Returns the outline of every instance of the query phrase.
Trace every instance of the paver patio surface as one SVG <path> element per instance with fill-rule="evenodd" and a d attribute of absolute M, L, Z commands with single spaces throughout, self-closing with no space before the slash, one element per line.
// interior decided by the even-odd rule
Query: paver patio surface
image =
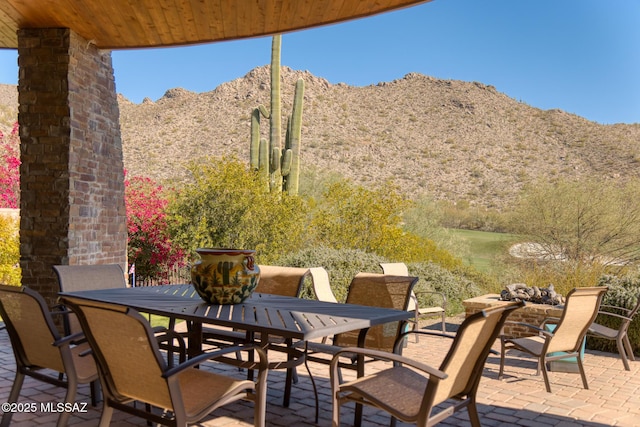
<path fill-rule="evenodd" d="M 542 376 L 536 376 L 535 361 L 516 352 L 508 353 L 504 380 L 498 380 L 499 355 L 490 355 L 486 363 L 478 394 L 478 406 L 483 426 L 557 426 L 562 427 L 585 426 L 640 426 L 640 361 L 630 362 L 632 371 L 625 371 L 618 355 L 587 350 L 584 362 L 590 390 L 583 390 L 579 374 L 558 372 L 550 372 L 552 393 L 546 393 Z M 281 406 L 284 387 L 284 371 L 271 371 L 268 378 L 267 426 L 314 426 L 315 402 L 310 381 L 304 367 L 298 368 L 299 382 L 294 385 L 290 407 L 285 408 Z M 220 408 L 199 425 L 210 427 L 253 426 L 253 403 L 242 401 Z M 404 351 L 405 355 L 437 366 L 447 350 L 450 340 L 442 338 L 421 338 L 418 344 L 411 339 Z M 15 364 L 7 332 L 3 330 L 0 334 L 0 402 L 6 402 L 13 380 Z M 19 402 L 62 402 L 65 390 L 26 378 Z M 331 401 L 327 366 L 311 363 L 311 369 L 320 391 L 320 426 L 331 426 Z M 38 412 L 34 413 L 15 413 L 12 426 L 53 426 L 58 416 L 54 413 Z M 97 426 L 101 407 L 94 408 L 87 404 L 87 412 L 72 415 L 70 426 Z M 390 418 L 381 411 L 365 408 L 363 426 L 387 426 Z M 146 426 L 146 421 L 115 411 L 112 426 Z M 469 426 L 465 410 L 441 423 L 442 426 Z M 353 420 L 353 407 L 348 406 L 343 409 L 343 425 L 350 425 Z M 89 386 L 80 386 L 77 402 L 89 402 Z M 455 330 L 460 318 L 448 321 L 448 331 Z M 367 370 L 385 368 L 384 362 L 367 365 Z M 233 368 L 225 370 L 231 375 L 244 375 Z M 345 379 L 354 373 L 345 371 Z M 438 329 L 436 325 L 423 327 Z M 206 369 L 215 369 L 206 364 Z"/>

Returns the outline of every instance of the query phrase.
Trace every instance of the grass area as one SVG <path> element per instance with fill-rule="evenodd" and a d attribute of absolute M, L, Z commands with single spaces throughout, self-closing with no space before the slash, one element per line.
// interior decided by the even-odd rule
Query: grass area
<path fill-rule="evenodd" d="M 464 261 L 471 265 L 481 272 L 488 273 L 492 271 L 494 262 L 498 259 L 506 254 L 511 244 L 519 241 L 519 236 L 512 234 L 488 232 L 457 229 L 459 230 L 450 230 L 455 237 L 466 243 L 469 247 L 469 254 Z"/>

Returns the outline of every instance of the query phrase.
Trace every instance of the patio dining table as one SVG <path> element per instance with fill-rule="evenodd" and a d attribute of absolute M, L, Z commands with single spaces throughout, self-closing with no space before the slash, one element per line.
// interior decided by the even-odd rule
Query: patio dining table
<path fill-rule="evenodd" d="M 287 368 L 287 379 L 285 389 L 284 407 L 289 405 L 292 367 L 304 362 L 304 352 L 298 353 L 295 359 L 291 356 L 295 351 L 293 341 L 309 341 L 359 329 L 358 346 L 364 346 L 366 334 L 370 327 L 396 321 L 406 321 L 413 315 L 407 311 L 350 304 L 334 303 L 268 294 L 254 293 L 242 303 L 229 305 L 210 304 L 203 301 L 190 284 L 127 288 L 119 288 L 59 293 L 63 301 L 66 296 L 100 302 L 111 303 L 131 307 L 138 311 L 190 322 L 188 351 L 191 357 L 202 352 L 202 325 L 206 324 L 245 332 L 246 340 L 256 342 L 267 350 L 270 337 L 281 337 L 286 344 L 289 364 L 270 365 L 271 368 Z M 358 376 L 364 375 L 364 362 L 358 359 Z"/>

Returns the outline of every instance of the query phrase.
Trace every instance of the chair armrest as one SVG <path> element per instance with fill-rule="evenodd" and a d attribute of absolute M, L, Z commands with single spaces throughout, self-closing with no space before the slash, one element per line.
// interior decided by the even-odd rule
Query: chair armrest
<path fill-rule="evenodd" d="M 400 354 L 400 350 L 403 348 L 403 342 L 406 337 L 412 334 L 421 335 L 428 335 L 448 338 L 453 339 L 455 338 L 455 335 L 447 333 L 439 332 L 435 331 L 419 330 L 409 330 L 400 334 L 396 339 L 394 346 L 394 353 Z"/>
<path fill-rule="evenodd" d="M 602 315 L 609 316 L 625 320 L 631 321 L 634 320 L 630 317 L 629 317 L 615 313 L 604 311 L 600 311 L 599 310 L 598 315 Z"/>
<path fill-rule="evenodd" d="M 606 310 L 614 310 L 626 313 L 627 315 L 633 310 L 622 307 L 610 305 L 600 305 L 599 313 L 610 313 L 610 312 Z"/>
<path fill-rule="evenodd" d="M 53 346 L 60 347 L 64 345 L 69 345 L 72 343 L 76 343 L 80 341 L 84 341 L 85 340 L 85 336 L 83 332 L 79 332 L 74 334 L 68 335 L 57 340 L 53 342 Z"/>
<path fill-rule="evenodd" d="M 208 360 L 224 358 L 225 355 L 242 351 L 257 351 L 259 358 L 259 362 L 244 362 L 244 364 L 251 365 L 251 369 L 255 369 L 256 363 L 258 371 L 267 371 L 268 367 L 268 361 L 266 353 L 262 348 L 256 345 L 240 345 L 225 348 L 211 352 L 206 352 L 188 360 L 187 361 L 165 371 L 162 375 L 164 378 L 168 378 L 188 369 L 198 365 Z M 220 361 L 224 363 L 224 359 Z"/>
<path fill-rule="evenodd" d="M 335 369 L 341 355 L 341 353 L 346 353 L 359 355 L 359 354 L 379 360 L 389 361 L 409 366 L 426 373 L 430 376 L 434 376 L 439 379 L 444 379 L 448 377 L 446 373 L 431 366 L 395 353 L 391 353 L 383 351 L 370 349 L 365 349 L 358 347 L 347 347 L 339 351 L 333 356 L 330 366 L 331 370 Z"/>

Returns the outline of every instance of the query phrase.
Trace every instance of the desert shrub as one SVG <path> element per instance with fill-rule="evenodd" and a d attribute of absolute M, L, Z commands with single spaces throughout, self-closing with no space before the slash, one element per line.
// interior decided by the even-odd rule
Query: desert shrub
<path fill-rule="evenodd" d="M 355 275 L 360 272 L 382 272 L 379 263 L 386 261 L 383 257 L 357 249 L 335 249 L 321 246 L 307 249 L 283 256 L 277 260 L 277 264 L 296 267 L 324 267 L 328 273 L 332 290 L 337 300 L 341 302 L 345 301 L 350 282 Z M 304 286 L 302 297 L 315 299 L 310 282 Z"/>
<path fill-rule="evenodd" d="M 21 282 L 21 270 L 19 266 L 19 228 L 18 219 L 0 214 L 0 283 L 19 286 Z"/>
<path fill-rule="evenodd" d="M 382 272 L 379 263 L 390 261 L 383 257 L 355 249 L 334 249 L 326 247 L 317 247 L 289 254 L 278 259 L 277 262 L 281 265 L 301 267 L 312 267 L 323 266 L 328 272 L 332 290 L 339 301 L 344 301 L 352 278 L 359 272 Z M 447 314 L 457 314 L 464 311 L 462 300 L 484 294 L 480 287 L 472 280 L 462 274 L 457 274 L 430 262 L 408 263 L 409 273 L 420 278 L 415 290 L 433 290 L 444 292 L 448 300 Z M 310 283 L 307 283 L 303 291 L 303 297 L 314 298 L 313 292 L 310 287 Z M 432 305 L 438 300 L 430 301 L 425 298 L 419 302 L 426 306 Z"/>
<path fill-rule="evenodd" d="M 302 198 L 282 193 L 265 191 L 264 184 L 254 172 L 250 171 L 246 163 L 233 159 L 205 158 L 191 165 L 190 169 L 194 180 L 179 190 L 169 205 L 168 214 L 172 238 L 179 246 L 184 248 L 188 255 L 193 255 L 198 247 L 230 247 L 256 250 L 256 257 L 259 263 L 268 264 L 279 254 L 300 249 L 305 241 L 307 210 L 306 204 Z"/>
<path fill-rule="evenodd" d="M 598 286 L 608 286 L 608 290 L 604 295 L 602 304 L 617 307 L 632 309 L 637 303 L 638 298 L 640 298 L 640 274 L 628 274 L 623 276 L 607 275 L 603 275 L 598 282 Z M 637 315 L 629 327 L 628 332 L 629 339 L 635 354 L 640 354 L 640 315 Z M 589 337 L 587 341 L 588 348 L 616 353 L 618 352 L 615 341 L 600 339 L 593 337 Z M 612 316 L 599 315 L 596 322 L 613 329 L 618 329 L 620 325 L 620 320 Z M 604 308 L 608 311 L 616 312 L 615 310 Z M 624 314 L 621 311 L 616 314 Z"/>

